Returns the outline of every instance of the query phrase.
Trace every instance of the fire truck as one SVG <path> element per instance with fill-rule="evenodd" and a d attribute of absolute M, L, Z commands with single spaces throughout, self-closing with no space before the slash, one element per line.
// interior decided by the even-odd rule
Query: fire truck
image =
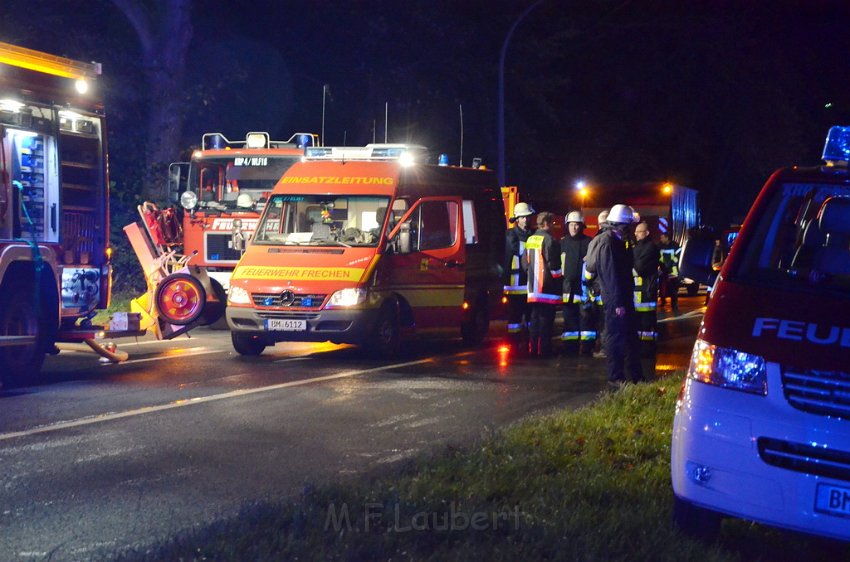
<path fill-rule="evenodd" d="M 93 346 L 100 328 L 90 323 L 97 310 L 108 307 L 110 296 L 110 262 L 106 122 L 97 80 L 101 72 L 100 64 L 80 62 L 0 42 L 0 222 L 0 380 L 25 384 L 38 374 L 46 353 L 55 352 L 57 342 L 86 342 Z"/>
<path fill-rule="evenodd" d="M 169 190 L 173 200 L 178 200 L 183 209 L 182 234 L 171 232 L 173 242 L 182 243 L 183 254 L 192 257 L 193 266 L 204 269 L 213 282 L 213 286 L 224 293 L 229 287 L 230 276 L 244 250 L 244 244 L 253 234 L 264 206 L 273 188 L 289 167 L 303 157 L 305 147 L 318 145 L 318 136 L 311 133 L 296 133 L 286 141 L 274 141 L 267 132 L 249 132 L 244 140 L 232 141 L 220 133 L 207 133 L 202 136 L 201 149 L 194 151 L 190 163 L 172 163 L 169 172 Z"/>
<path fill-rule="evenodd" d="M 629 204 L 639 215 L 641 220 L 647 222 L 655 242 L 661 234 L 666 234 L 681 247 L 684 243 L 689 231 L 699 226 L 698 192 L 694 189 L 669 182 L 640 182 L 638 183 L 606 184 L 590 187 L 584 187 L 576 192 L 573 207 L 583 211 L 588 228 L 594 232 L 598 228 L 597 219 L 599 213 L 618 203 Z M 698 283 L 688 278 L 682 278 L 682 284 L 690 295 L 696 294 L 699 287 Z"/>

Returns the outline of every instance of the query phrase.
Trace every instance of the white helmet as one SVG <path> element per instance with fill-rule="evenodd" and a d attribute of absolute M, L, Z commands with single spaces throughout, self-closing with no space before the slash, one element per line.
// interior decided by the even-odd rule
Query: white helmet
<path fill-rule="evenodd" d="M 627 205 L 621 204 L 616 204 L 611 209 L 607 219 L 609 223 L 629 224 L 635 221 L 635 214 L 633 208 Z"/>
<path fill-rule="evenodd" d="M 236 207 L 241 208 L 249 209 L 253 207 L 254 202 L 252 196 L 248 193 L 240 193 L 237 197 L 236 202 Z"/>
<path fill-rule="evenodd" d="M 529 203 L 522 202 L 515 204 L 514 211 L 514 217 L 524 217 L 529 216 L 535 214 L 535 211 L 527 204 Z"/>
<path fill-rule="evenodd" d="M 570 222 L 579 223 L 584 223 L 584 218 L 583 214 L 579 211 L 572 211 L 566 215 L 565 219 L 565 223 L 572 223 Z"/>

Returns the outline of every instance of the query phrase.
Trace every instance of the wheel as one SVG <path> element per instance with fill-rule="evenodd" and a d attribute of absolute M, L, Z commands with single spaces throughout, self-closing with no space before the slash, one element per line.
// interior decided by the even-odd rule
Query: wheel
<path fill-rule="evenodd" d="M 485 299 L 480 299 L 468 312 L 467 316 L 461 325 L 461 333 L 464 344 L 472 346 L 481 344 L 487 335 L 489 328 L 489 312 Z"/>
<path fill-rule="evenodd" d="M 695 282 L 688 285 L 686 285 L 686 294 L 689 296 L 695 296 L 698 294 L 699 290 L 699 284 Z"/>
<path fill-rule="evenodd" d="M 204 318 L 202 325 L 206 325 L 210 330 L 223 331 L 229 329 L 224 312 L 225 310 L 227 294 L 222 286 L 216 279 L 210 278 L 210 282 L 214 292 L 220 303 L 215 303 L 207 302 L 204 308 L 203 314 Z"/>
<path fill-rule="evenodd" d="M 16 284 L 3 291 L 0 297 L 0 335 L 9 336 L 30 336 L 34 339 L 25 345 L 0 347 L 0 375 L 7 384 L 21 384 L 35 381 L 45 358 L 46 330 L 39 320 L 33 289 L 33 285 Z"/>
<path fill-rule="evenodd" d="M 261 355 L 267 346 L 259 337 L 248 334 L 246 334 L 235 332 L 231 332 L 231 338 L 234 349 L 241 355 L 246 356 L 257 356 Z"/>
<path fill-rule="evenodd" d="M 380 312 L 371 336 L 367 342 L 366 346 L 370 353 L 376 357 L 384 359 L 394 358 L 400 353 L 400 332 L 398 312 L 395 304 L 388 304 L 383 306 Z"/>
<path fill-rule="evenodd" d="M 200 282 L 193 276 L 183 273 L 175 273 L 162 280 L 157 288 L 155 295 L 155 304 L 158 313 L 166 322 L 177 325 L 187 325 L 198 319 L 202 315 L 206 300 L 206 293 Z"/>
<path fill-rule="evenodd" d="M 692 538 L 707 542 L 711 542 L 716 539 L 720 531 L 722 517 L 719 513 L 699 507 L 691 503 L 674 496 L 674 501 L 672 518 L 675 527 L 679 529 L 682 533 Z"/>

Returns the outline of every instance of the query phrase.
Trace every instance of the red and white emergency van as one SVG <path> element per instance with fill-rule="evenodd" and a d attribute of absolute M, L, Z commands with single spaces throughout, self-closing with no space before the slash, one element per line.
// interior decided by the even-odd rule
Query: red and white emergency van
<path fill-rule="evenodd" d="M 722 517 L 736 517 L 803 532 L 850 540 L 850 251 L 850 127 L 832 127 L 824 151 L 825 166 L 781 169 L 771 176 L 752 207 L 717 278 L 677 405 L 672 438 L 672 482 L 675 495 L 674 520 L 684 531 L 703 536 L 715 533 Z M 688 240 L 679 265 L 685 275 L 709 282 L 714 240 Z"/>
<path fill-rule="evenodd" d="M 232 275 L 226 315 L 235 349 L 243 355 L 259 355 L 265 347 L 280 341 L 306 341 L 365 344 L 378 355 L 391 356 L 398 353 L 402 332 L 458 329 L 467 342 L 480 342 L 486 334 L 492 309 L 500 304 L 505 226 L 501 193 L 493 171 L 423 163 L 424 148 L 406 145 L 376 144 L 358 148 L 322 147 L 307 148 L 304 160 L 288 169 L 267 201 L 254 237 Z"/>

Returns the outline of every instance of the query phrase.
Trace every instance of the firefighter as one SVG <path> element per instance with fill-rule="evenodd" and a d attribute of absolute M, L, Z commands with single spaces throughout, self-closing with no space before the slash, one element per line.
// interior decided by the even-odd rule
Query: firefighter
<path fill-rule="evenodd" d="M 606 333 L 604 343 L 607 359 L 609 386 L 618 387 L 626 381 L 626 371 L 632 382 L 639 382 L 644 380 L 640 358 L 639 344 L 637 334 L 637 321 L 633 300 L 634 283 L 632 276 L 633 264 L 631 255 L 626 245 L 626 227 L 635 220 L 633 208 L 619 203 L 611 209 L 606 222 L 588 254 L 588 270 L 596 274 L 599 280 L 604 306 Z"/>
<path fill-rule="evenodd" d="M 507 280 L 504 289 L 508 307 L 508 320 L 507 329 L 509 338 L 519 345 L 518 349 L 523 349 L 522 340 L 527 331 L 530 318 L 527 297 L 527 275 L 520 262 L 525 250 L 525 243 L 532 233 L 528 225 L 529 218 L 536 212 L 526 203 L 520 202 L 514 207 L 513 226 L 506 232 L 505 269 Z"/>
<path fill-rule="evenodd" d="M 582 283 L 583 264 L 591 238 L 584 233 L 585 224 L 583 214 L 577 210 L 566 215 L 567 235 L 560 242 L 563 277 L 563 307 L 564 329 L 561 337 L 563 353 L 568 354 L 582 353 L 588 355 L 592 354 L 596 339 L 596 329 L 591 323 L 590 301 Z"/>
<path fill-rule="evenodd" d="M 678 298 L 679 282 L 678 261 L 680 250 L 679 245 L 669 237 L 668 233 L 662 233 L 660 237 L 660 243 L 659 248 L 661 256 L 660 261 L 661 266 L 660 289 L 661 306 L 664 308 L 667 298 L 669 298 L 672 312 L 678 312 Z"/>
<path fill-rule="evenodd" d="M 556 307 L 562 300 L 562 272 L 560 262 L 560 246 L 550 233 L 554 220 L 554 214 L 542 211 L 537 217 L 537 231 L 527 239 L 525 246 L 526 250 L 524 263 L 528 274 L 528 302 L 531 308 L 531 319 L 529 331 L 529 353 L 533 356 L 546 357 L 552 355 L 552 340 Z"/>
<path fill-rule="evenodd" d="M 658 248 L 651 238 L 648 224 L 640 221 L 635 228 L 634 233 L 636 241 L 633 251 L 634 265 L 633 269 L 634 283 L 634 304 L 638 320 L 638 333 L 642 355 L 654 356 L 657 339 L 657 294 L 660 253 Z"/>
<path fill-rule="evenodd" d="M 592 353 L 593 357 L 602 359 L 606 357 L 604 349 L 605 326 L 604 319 L 604 310 L 599 282 L 593 270 L 589 270 L 587 266 L 587 257 L 583 268 L 583 277 L 585 294 L 586 310 L 590 317 L 589 324 L 595 332 L 596 341 Z M 597 215 L 597 231 L 590 243 L 588 250 L 589 255 L 592 247 L 600 241 L 598 239 L 610 211 L 604 210 Z"/>

